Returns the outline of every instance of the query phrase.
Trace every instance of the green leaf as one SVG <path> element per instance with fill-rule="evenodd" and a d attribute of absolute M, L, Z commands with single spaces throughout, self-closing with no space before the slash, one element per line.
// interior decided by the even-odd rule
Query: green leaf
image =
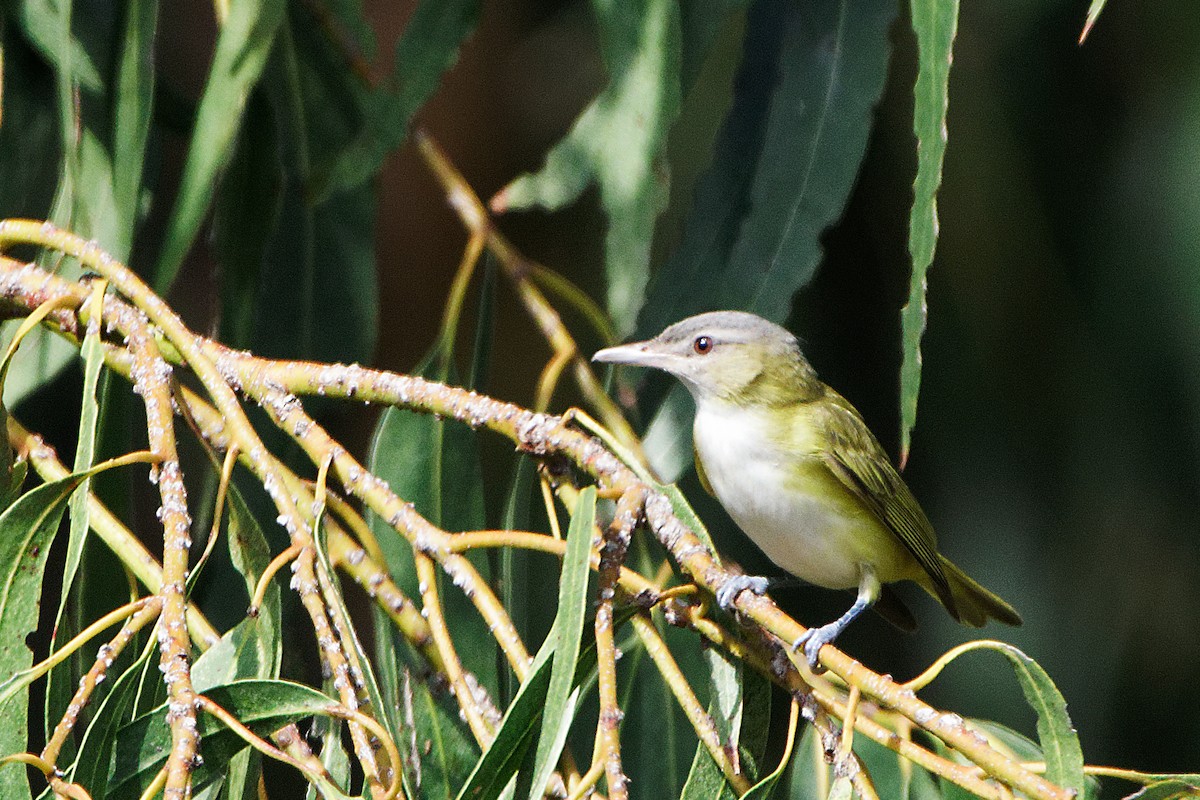
<path fill-rule="evenodd" d="M 68 601 L 74 596 L 77 600 L 80 586 L 76 584 L 76 578 L 90 527 L 89 498 L 92 488 L 92 480 L 85 477 L 69 500 L 69 524 L 66 556 L 62 567 L 63 575 L 59 601 L 51 636 L 50 651 L 55 653 L 60 642 L 72 639 L 81 629 L 81 613 L 78 602 L 68 612 Z M 97 393 L 104 357 L 103 345 L 101 341 L 101 319 L 89 324 L 81 348 L 84 365 L 83 387 L 73 472 L 80 474 L 91 468 L 95 459 L 97 426 L 100 410 Z M 62 718 L 73 695 L 80 673 L 77 658 L 71 658 L 50 672 L 46 680 L 45 723 L 49 731 Z M 97 305 L 89 301 L 89 308 L 95 312 Z"/>
<path fill-rule="evenodd" d="M 29 669 L 32 664 L 33 653 L 25 643 L 26 637 L 36 629 L 46 561 L 69 497 L 83 479 L 83 475 L 72 475 L 57 481 L 42 485 L 25 494 L 0 515 L 0 675 L 15 676 Z M 0 714 L 8 723 L 0 727 L 0 756 L 27 751 L 28 685 L 23 685 L 0 698 Z M 30 796 L 29 787 L 24 771 L 11 767 L 0 769 L 0 797 L 17 799 Z"/>
<path fill-rule="evenodd" d="M 1086 39 L 1096 22 L 1107 1 L 1105 0 L 1092 0 L 1088 10 L 1086 20 L 1079 38 L 1079 43 L 1082 44 Z"/>
<path fill-rule="evenodd" d="M 957 25 L 959 0 L 911 0 L 912 25 L 918 41 L 918 72 L 914 92 L 914 131 L 918 145 L 918 164 L 909 229 L 909 247 L 912 263 L 908 301 L 901 312 L 902 360 L 900 379 L 901 439 L 901 462 L 906 461 L 916 417 L 921 373 L 921 339 L 925 329 L 927 316 L 927 272 L 933 260 L 938 234 L 936 195 L 942 179 L 942 168 L 947 139 L 946 117 L 947 113 L 949 74 Z"/>
<path fill-rule="evenodd" d="M 70 32 L 71 5 L 48 0 L 25 0 L 17 4 L 21 27 L 30 41 L 46 61 L 59 70 L 70 69 L 71 80 L 88 92 L 95 93 L 102 91 L 104 87 L 98 69 L 81 41 Z M 64 47 L 64 27 L 66 31 L 66 38 Z M 66 20 L 61 19 L 66 14 Z"/>
<path fill-rule="evenodd" d="M 764 755 L 770 722 L 770 684 L 757 673 L 743 671 L 741 664 L 714 650 L 707 650 L 705 655 L 709 665 L 712 696 L 709 709 L 723 742 L 736 747 L 742 771 L 752 783 L 759 774 L 758 766 Z M 732 800 L 737 796 L 705 746 L 698 743 L 681 800 Z"/>
<path fill-rule="evenodd" d="M 134 663 L 112 681 L 110 690 L 101 703 L 94 711 L 79 746 L 78 756 L 70 778 L 83 786 L 93 798 L 106 797 L 109 771 L 120 727 L 129 721 L 129 717 L 137 698 L 139 687 L 139 663 Z M 158 652 L 152 648 L 147 648 L 143 654 L 142 662 L 148 661 Z"/>
<path fill-rule="evenodd" d="M 211 68 L 198 109 L 175 203 L 170 216 L 153 278 L 154 289 L 164 295 L 172 284 L 199 231 L 213 198 L 217 181 L 229 158 L 248 97 L 259 80 L 274 43 L 276 33 L 284 14 L 284 0 L 246 0 L 230 4 L 229 16 L 220 30 Z"/>
<path fill-rule="evenodd" d="M 1187 781 L 1179 779 L 1169 779 L 1164 781 L 1153 783 L 1128 796 L 1123 800 L 1194 800 L 1200 797 L 1200 781 Z"/>
<path fill-rule="evenodd" d="M 520 209 L 538 206 L 554 211 L 571 203 L 594 181 L 610 224 L 606 233 L 607 307 L 620 334 L 632 332 L 649 276 L 649 257 L 655 222 L 667 199 L 662 158 L 669 129 L 679 111 L 681 46 L 679 7 L 673 0 L 627 0 L 617 3 L 595 1 L 593 7 L 598 23 L 601 50 L 609 77 L 608 84 L 579 117 L 566 137 L 552 148 L 541 171 L 516 178 L 493 202 L 505 208 Z"/>
<path fill-rule="evenodd" d="M 656 272 L 638 323 L 638 339 L 655 335 L 669 324 L 701 311 L 723 308 L 750 310 L 780 323 L 789 315 L 793 293 L 810 280 L 821 258 L 820 234 L 841 215 L 864 155 L 876 104 L 885 84 L 890 47 L 887 33 L 898 9 L 888 0 L 816 0 L 799 4 L 785 0 L 765 0 L 750 7 L 747 21 L 743 61 L 735 86 L 734 103 L 719 134 L 710 168 L 699 181 L 681 242 L 670 260 Z M 663 407 L 666 382 L 644 396 L 646 418 L 657 415 L 647 434 L 647 447 L 659 475 L 673 481 L 691 461 L 691 406 L 683 391 L 676 387 Z"/>
<path fill-rule="evenodd" d="M 593 531 L 596 515 L 596 487 L 588 486 L 579 495 L 569 528 L 559 587 L 558 612 L 551 633 L 555 643 L 551 675 L 542 714 L 543 722 L 539 735 L 529 800 L 538 800 L 544 796 L 552 773 L 558 764 L 576 708 L 578 691 L 572 691 L 586 615 Z"/>
<path fill-rule="evenodd" d="M 1046 763 L 1046 778 L 1053 783 L 1079 792 L 1081 797 L 1085 787 L 1084 760 L 1078 736 L 1072 725 L 1063 696 L 1043 668 L 1017 648 L 997 642 L 994 647 L 1010 661 L 1027 702 L 1037 715 L 1037 732 Z"/>
<path fill-rule="evenodd" d="M 245 680 L 209 688 L 204 694 L 260 736 L 266 736 L 283 726 L 324 712 L 336 704 L 329 697 L 310 687 L 281 680 Z M 138 717 L 118 731 L 114 770 L 110 781 L 112 797 L 137 797 L 161 769 L 170 751 L 171 735 L 166 719 L 168 706 L 164 704 Z M 209 715 L 200 712 L 197 719 L 204 762 L 193 774 L 193 786 L 198 789 L 223 776 L 228 759 L 248 745 L 234 733 Z"/>
<path fill-rule="evenodd" d="M 356 113 L 342 99 L 352 92 L 340 62 L 332 65 L 319 31 L 304 30 L 291 18 L 279 33 L 275 54 L 263 79 L 264 89 L 250 100 L 235 154 L 221 183 L 215 210 L 215 237 L 223 269 L 222 308 L 224 339 L 267 355 L 286 358 L 312 358 L 329 361 L 366 361 L 375 349 L 378 314 L 374 229 L 375 203 L 373 188 L 366 185 L 316 201 L 313 196 L 313 163 L 345 149 Z"/>
<path fill-rule="evenodd" d="M 369 470 L 385 481 L 398 496 L 414 504 L 418 512 L 434 524 L 451 531 L 478 530 L 486 527 L 482 475 L 475 435 L 463 424 L 391 407 L 379 418 L 368 459 Z M 497 645 L 472 603 L 439 572 L 440 595 L 449 627 L 453 632 L 465 666 L 494 696 L 498 685 Z M 371 516 L 371 522 L 394 580 L 409 597 L 420 598 L 410 545 L 383 521 Z M 484 554 L 471 554 L 472 562 L 487 581 L 489 570 Z M 428 361 L 417 372 L 427 371 Z"/>
<path fill-rule="evenodd" d="M 333 164 L 318 196 L 359 187 L 379 171 L 387 154 L 397 148 L 405 139 L 414 114 L 431 96 L 445 72 L 456 62 L 460 46 L 477 25 L 481 0 L 422 0 L 414 11 L 396 47 L 393 70 L 388 82 L 366 99 L 364 124 L 352 144 L 341 153 Z"/>
<path fill-rule="evenodd" d="M 158 3 L 153 0 L 130 0 L 125 9 L 125 20 L 112 106 L 112 190 L 115 208 L 120 218 L 118 228 L 123 237 L 116 249 L 125 257 L 129 254 L 142 200 L 142 180 L 151 121 L 155 87 L 154 54 L 153 49 L 157 33 Z"/>

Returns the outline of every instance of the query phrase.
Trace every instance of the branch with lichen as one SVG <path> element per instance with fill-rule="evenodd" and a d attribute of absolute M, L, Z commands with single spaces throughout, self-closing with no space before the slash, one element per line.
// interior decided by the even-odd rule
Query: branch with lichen
<path fill-rule="evenodd" d="M 830 646 L 821 651 L 821 662 L 842 685 L 813 674 L 792 659 L 789 647 L 805 630 L 766 598 L 742 592 L 736 608 L 749 627 L 733 632 L 709 617 L 703 595 L 668 592 L 622 563 L 629 536 L 642 524 L 664 545 L 689 581 L 712 593 L 731 576 L 676 512 L 663 490 L 645 481 L 596 439 L 561 418 L 439 383 L 358 366 L 274 361 L 231 350 L 192 332 L 134 275 L 89 243 L 40 222 L 0 222 L 0 248 L 30 243 L 71 255 L 109 280 L 115 292 L 105 297 L 106 364 L 130 377 L 145 397 L 163 497 L 165 560 L 160 587 L 164 624 L 160 645 L 172 695 L 172 722 L 180 731 L 166 777 L 169 790 L 183 796 L 195 743 L 186 735 L 198 701 L 186 681 L 188 652 L 182 579 L 187 573 L 186 522 L 181 474 L 173 457 L 172 402 L 188 409 L 202 435 L 218 453 L 232 450 L 268 492 L 292 541 L 293 584 L 311 620 L 321 654 L 344 708 L 362 710 L 362 666 L 350 646 L 353 621 L 337 613 L 330 597 L 338 588 L 322 571 L 313 539 L 316 490 L 271 455 L 246 417 L 242 402 L 256 403 L 351 498 L 376 514 L 412 545 L 422 575 L 424 618 L 393 584 L 354 508 L 335 500 L 334 517 L 324 520 L 330 562 L 365 588 L 446 680 L 481 746 L 489 743 L 495 713 L 458 666 L 452 634 L 437 617 L 443 600 L 431 589 L 434 568 L 448 575 L 488 624 L 518 680 L 527 676 L 531 658 L 505 607 L 463 554 L 474 547 L 502 546 L 562 553 L 550 537 L 518 531 L 450 533 L 433 525 L 356 460 L 303 409 L 302 397 L 315 395 L 389 405 L 440 415 L 500 434 L 535 458 L 566 458 L 619 507 L 592 567 L 600 572 L 601 597 L 596 622 L 601 712 L 598 758 L 581 782 L 603 769 L 611 796 L 623 796 L 613 630 L 615 604 L 627 595 L 641 610 L 662 600 L 666 617 L 756 668 L 804 702 L 804 717 L 816 727 L 826 754 L 865 797 L 872 794 L 869 777 L 830 718 L 849 720 L 849 728 L 893 749 L 900 755 L 984 798 L 1004 798 L 1009 787 L 1033 798 L 1066 800 L 1070 794 L 983 740 L 960 718 L 928 706 L 911 689 L 863 667 Z M 54 298 L 55 306 L 44 323 L 70 337 L 79 337 L 88 289 L 29 265 L 0 258 L 0 297 L 13 313 L 27 312 Z M 355 751 L 372 792 L 381 797 L 396 787 L 390 754 L 380 763 L 371 744 L 380 734 L 349 713 Z M 982 771 L 956 764 L 887 726 L 891 714 L 936 737 Z M 190 371 L 199 390 L 170 384 L 169 370 Z M 675 685 L 676 696 L 695 705 L 690 687 Z M 698 732 L 712 748 L 711 733 L 697 721 Z"/>

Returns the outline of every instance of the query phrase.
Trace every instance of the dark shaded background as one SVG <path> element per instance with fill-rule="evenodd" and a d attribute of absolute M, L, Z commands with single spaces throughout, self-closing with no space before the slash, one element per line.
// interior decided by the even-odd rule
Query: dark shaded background
<path fill-rule="evenodd" d="M 1025 628 L 984 631 L 1019 646 L 1045 666 L 1067 697 L 1088 761 L 1156 771 L 1195 771 L 1200 744 L 1200 543 L 1197 538 L 1197 423 L 1200 365 L 1200 16 L 1190 0 L 1145 3 L 1111 0 L 1088 44 L 1077 46 L 1086 0 L 1014 0 L 963 5 L 950 88 L 949 143 L 941 198 L 941 238 L 931 280 L 923 391 L 908 478 L 940 531 L 944 550 L 968 571 L 1015 603 L 1026 618 Z M 916 57 L 904 20 L 895 26 L 892 74 L 858 186 L 842 222 L 827 234 L 827 259 L 813 285 L 798 297 L 792 323 L 824 377 L 858 405 L 892 453 L 896 451 L 899 308 L 906 294 L 908 211 L 915 165 L 910 109 Z M 587 3 L 486 2 L 482 24 L 440 92 L 419 117 L 485 197 L 539 160 L 603 81 Z M 380 184 L 378 236 L 383 308 L 378 365 L 409 370 L 429 347 L 465 236 L 409 148 L 392 158 Z M 505 219 L 502 226 L 527 253 L 593 290 L 600 287 L 602 219 L 591 193 L 569 212 Z M 973 653 L 927 690 L 931 702 L 1033 732 L 1033 720 L 1008 669 L 996 656 Z M 971 632 L 956 626 L 930 601 L 918 599 L 922 632 L 905 638 L 874 618 L 853 628 L 841 644 L 868 664 L 904 679 Z M 527 403 L 546 351 L 512 297 L 502 288 L 493 371 L 485 389 Z M 202 83 L 210 51 L 195 33 L 212 20 L 209 8 L 180 3 L 164 11 L 161 56 L 179 90 L 194 97 Z M 803 621 L 821 622 L 843 609 L 845 598 L 803 589 L 780 592 L 779 598 Z M 382 52 L 387 54 L 410 9 L 380 0 L 371 5 Z M 717 531 L 727 552 L 740 555 L 749 546 L 729 530 Z M 366 417 L 342 423 L 363 444 L 372 421 Z M 720 511 L 698 499 L 713 528 L 729 528 Z M 740 558 L 750 570 L 767 568 L 760 556 Z"/>

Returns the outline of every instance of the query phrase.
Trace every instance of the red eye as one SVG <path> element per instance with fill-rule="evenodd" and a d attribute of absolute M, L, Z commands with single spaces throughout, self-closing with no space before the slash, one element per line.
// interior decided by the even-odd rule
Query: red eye
<path fill-rule="evenodd" d="M 713 342 L 709 336 L 701 336 L 694 339 L 693 348 L 696 353 L 700 355 L 704 355 L 710 352 L 713 348 Z"/>

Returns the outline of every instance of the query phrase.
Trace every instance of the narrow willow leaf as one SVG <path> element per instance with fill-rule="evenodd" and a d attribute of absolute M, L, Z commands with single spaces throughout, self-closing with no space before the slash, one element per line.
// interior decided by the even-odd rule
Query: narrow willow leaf
<path fill-rule="evenodd" d="M 681 242 L 669 261 L 656 272 L 638 323 L 637 338 L 653 337 L 669 324 L 700 311 L 724 308 L 749 310 L 780 323 L 790 314 L 792 294 L 810 280 L 821 258 L 820 234 L 841 215 L 867 146 L 874 106 L 884 87 L 890 50 L 888 32 L 898 8 L 886 0 L 815 0 L 798 4 L 787 0 L 765 0 L 752 6 L 747 17 L 743 62 L 735 85 L 734 103 L 717 138 L 710 169 L 700 178 Z M 670 384 L 662 382 L 643 395 L 645 418 L 654 418 L 646 439 L 657 474 L 673 481 L 691 461 L 690 433 L 692 409 L 684 391 L 676 386 L 664 408 L 663 399 Z"/>
<path fill-rule="evenodd" d="M 1010 661 L 1027 702 L 1037 715 L 1037 732 L 1046 763 L 1046 778 L 1053 783 L 1083 793 L 1085 787 L 1084 760 L 1080 743 L 1067 711 L 1065 699 L 1043 668 L 1017 648 L 996 642 L 994 647 Z"/>
<path fill-rule="evenodd" d="M 229 157 L 248 97 L 259 80 L 275 40 L 275 34 L 284 15 L 284 0 L 247 0 L 231 4 L 229 16 L 220 30 L 210 72 L 198 108 L 177 197 L 168 222 L 153 279 L 155 290 L 162 295 L 170 288 L 207 215 L 218 179 Z"/>
<path fill-rule="evenodd" d="M 77 759 L 70 777 L 86 789 L 93 798 L 107 797 L 108 774 L 120 727 L 127 723 L 138 692 L 139 664 L 135 663 L 117 676 L 115 680 L 110 676 L 111 688 L 98 707 L 94 711 L 80 744 Z M 156 650 L 148 649 L 144 651 L 144 659 L 148 660 L 156 654 Z"/>
<path fill-rule="evenodd" d="M 341 59 L 332 64 L 327 37 L 289 15 L 277 36 L 275 51 L 262 80 L 263 88 L 248 103 L 235 154 L 221 182 L 214 215 L 214 233 L 223 268 L 222 305 L 223 335 L 228 341 L 276 357 L 358 362 L 369 359 L 375 347 L 378 313 L 374 234 L 375 197 L 368 184 L 316 201 L 313 196 L 314 166 L 346 149 L 355 122 L 353 104 L 344 99 L 355 92 Z"/>
<path fill-rule="evenodd" d="M 434 524 L 451 531 L 478 530 L 486 527 L 482 475 L 476 438 L 466 425 L 391 407 L 379 418 L 367 463 L 372 472 L 384 480 L 398 496 L 414 504 L 418 512 Z M 448 624 L 465 667 L 495 696 L 498 685 L 497 644 L 474 606 L 459 589 L 442 575 L 440 596 Z M 421 598 L 410 545 L 395 531 L 372 515 L 370 522 L 386 558 L 389 571 L 402 590 L 411 598 Z M 472 562 L 487 581 L 490 571 L 484 554 L 471 554 Z M 417 372 L 428 372 L 428 360 Z"/>
<path fill-rule="evenodd" d="M 1194 800 L 1200 796 L 1200 781 L 1187 781 L 1179 779 L 1169 779 L 1148 785 L 1136 792 L 1127 796 L 1124 800 Z"/>
<path fill-rule="evenodd" d="M 551 633 L 555 643 L 551 675 L 543 711 L 543 722 L 539 735 L 529 800 L 538 800 L 545 795 L 547 784 L 563 750 L 576 707 L 577 691 L 572 691 L 586 616 L 593 530 L 596 517 L 596 487 L 588 486 L 579 495 L 569 528 L 559 587 L 558 612 Z"/>
<path fill-rule="evenodd" d="M 1092 0 L 1088 10 L 1086 20 L 1079 38 L 1079 43 L 1082 44 L 1087 38 L 1095 24 L 1106 3 L 1106 0 Z"/>
<path fill-rule="evenodd" d="M 458 800 L 493 800 L 502 796 L 528 755 L 538 729 L 550 682 L 555 643 L 553 638 L 548 638 L 535 656 L 529 672 L 505 714 L 495 739 L 475 765 L 468 780 L 462 785 L 457 795 Z M 579 685 L 591 676 L 596 667 L 597 660 L 593 633 L 585 627 L 584 640 L 577 663 L 573 685 Z M 629 608 L 617 612 L 613 628 L 620 629 L 634 612 Z"/>
<path fill-rule="evenodd" d="M 918 73 L 914 91 L 914 130 L 918 145 L 918 165 L 909 230 L 909 249 L 912 261 L 909 296 L 901 315 L 903 357 L 900 378 L 901 440 L 901 463 L 907 460 L 912 430 L 915 425 L 921 373 L 921 342 L 927 319 L 927 272 L 933 260 L 938 233 L 936 197 L 941 181 L 947 138 L 946 118 L 948 102 L 948 84 L 959 6 L 958 0 L 911 0 L 912 25 L 918 41 Z"/>
<path fill-rule="evenodd" d="M 552 148 L 541 171 L 515 179 L 493 202 L 507 208 L 542 207 L 553 211 L 574 201 L 589 184 L 596 183 L 609 223 L 606 238 L 607 308 L 619 333 L 626 335 L 633 330 L 649 276 L 649 254 L 656 220 L 666 201 L 662 159 L 668 132 L 680 108 L 681 37 L 678 4 L 670 0 L 627 0 L 619 3 L 593 2 L 603 58 L 608 72 L 608 84 L 579 117 L 566 137 Z"/>
<path fill-rule="evenodd" d="M 84 476 L 72 475 L 66 478 L 40 486 L 25 494 L 0 515 L 0 675 L 13 676 L 28 670 L 32 663 L 33 653 L 25 643 L 26 637 L 36 629 L 46 561 L 71 492 L 80 484 Z M 26 752 L 28 732 L 27 721 L 29 693 L 27 685 L 8 693 L 0 702 L 0 714 L 8 723 L 0 727 L 0 755 Z M 30 797 L 29 785 L 23 770 L 11 768 L 0 769 L 0 797 L 17 799 Z"/>
<path fill-rule="evenodd" d="M 127 256 L 131 248 L 142 196 L 142 178 L 151 123 L 155 84 L 153 47 L 156 39 L 159 4 L 153 0 L 131 0 L 124 9 L 125 21 L 113 97 L 112 182 L 115 209 L 120 216 L 118 227 L 123 239 L 116 249 Z"/>
<path fill-rule="evenodd" d="M 245 680 L 209 688 L 204 694 L 260 736 L 267 736 L 286 724 L 324 713 L 336 703 L 315 689 L 300 684 L 276 680 Z M 138 797 L 162 767 L 170 751 L 171 733 L 166 720 L 168 708 L 165 704 L 139 716 L 118 732 L 114 769 L 109 782 L 113 797 Z M 202 787 L 223 776 L 228 759 L 248 745 L 244 740 L 207 714 L 199 711 L 197 720 L 204 762 L 193 773 L 194 787 Z"/>
<path fill-rule="evenodd" d="M 80 586 L 76 585 L 76 577 L 90 528 L 89 499 L 93 482 L 85 477 L 68 501 L 69 517 L 68 539 L 59 602 L 51 635 L 50 652 L 56 651 L 60 642 L 73 638 L 81 628 L 80 606 L 77 602 L 68 611 L 68 601 L 73 597 L 78 599 Z M 93 466 L 100 409 L 97 393 L 104 357 L 99 314 L 102 301 L 103 284 L 96 284 L 88 307 L 96 324 L 90 324 L 81 347 L 81 355 L 84 361 L 83 387 L 73 473 L 83 473 Z M 49 673 L 46 680 L 45 723 L 49 731 L 62 718 L 73 695 L 80 673 L 77 658 L 71 658 Z"/>
<path fill-rule="evenodd" d="M 457 60 L 459 48 L 477 25 L 481 0 L 422 0 L 414 11 L 395 50 L 393 71 L 389 82 L 366 99 L 365 122 L 355 141 L 337 157 L 319 194 L 322 198 L 329 194 L 359 187 L 379 171 L 387 154 L 397 148 L 405 139 L 414 114 L 430 97 L 444 74 Z"/>
<path fill-rule="evenodd" d="M 25 0 L 16 4 L 20 25 L 28 39 L 45 59 L 58 70 L 69 69 L 72 73 L 72 80 L 89 93 L 102 92 L 104 87 L 100 72 L 81 41 L 69 31 L 69 24 L 65 26 L 61 19 L 64 14 L 70 19 L 70 11 L 62 4 L 48 0 Z M 66 43 L 64 47 L 64 28 L 68 29 Z M 6 79 L 6 90 L 10 87 Z"/>
<path fill-rule="evenodd" d="M 770 725 L 770 684 L 757 673 L 743 671 L 740 666 L 716 653 L 709 661 L 713 698 L 708 709 L 720 731 L 736 718 L 737 724 L 736 746 L 742 773 L 753 783 L 758 778 L 758 766 L 762 761 Z M 731 800 L 737 796 L 705 746 L 698 743 L 681 800 Z M 736 741 L 722 732 L 723 743 L 729 744 Z M 707 650 L 706 655 L 715 653 Z"/>
<path fill-rule="evenodd" d="M 494 740 L 480 758 L 457 794 L 457 800 L 494 800 L 500 797 L 520 766 L 537 733 L 542 708 L 550 682 L 554 648 L 552 639 L 548 639 L 536 656 L 525 679 L 509 707 Z"/>

